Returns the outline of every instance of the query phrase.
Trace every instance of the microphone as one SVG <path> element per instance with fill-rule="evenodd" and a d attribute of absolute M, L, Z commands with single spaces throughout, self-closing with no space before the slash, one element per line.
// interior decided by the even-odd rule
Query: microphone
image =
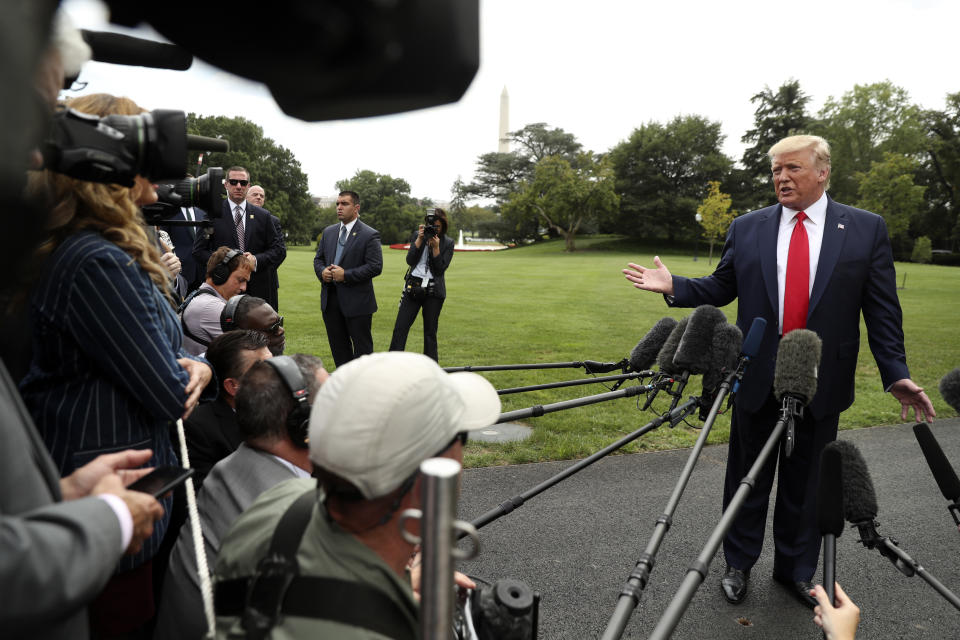
<path fill-rule="evenodd" d="M 626 372 L 645 373 L 650 374 L 649 370 L 656 358 L 658 353 L 678 321 L 670 317 L 664 317 L 657 322 L 637 344 L 627 358 L 615 363 L 605 363 L 594 361 L 583 361 L 583 365 L 587 373 L 604 373 L 616 370 L 622 370 Z"/>
<path fill-rule="evenodd" d="M 942 397 L 954 410 L 960 413 L 960 368 L 956 368 L 944 375 L 939 384 L 939 390 Z"/>
<path fill-rule="evenodd" d="M 795 418 L 803 418 L 803 407 L 809 404 L 816 392 L 818 371 L 822 344 L 820 338 L 812 331 L 804 329 L 797 329 L 784 336 L 780 341 L 775 368 L 773 387 L 776 398 L 782 402 L 781 419 L 788 421 L 785 436 L 785 456 L 791 456 L 795 444 Z"/>
<path fill-rule="evenodd" d="M 841 454 L 842 464 L 844 518 L 859 529 L 860 541 L 866 548 L 879 550 L 880 554 L 890 560 L 901 573 L 908 577 L 919 576 L 956 608 L 960 611 L 960 599 L 916 561 L 898 546 L 898 542 L 891 537 L 880 536 L 876 529 L 877 524 L 875 520 L 878 510 L 875 492 L 866 463 L 856 446 L 849 442 L 838 440 L 831 444 Z"/>
<path fill-rule="evenodd" d="M 947 459 L 942 449 L 933 435 L 927 423 L 920 423 L 913 427 L 914 433 L 930 469 L 939 488 L 945 499 L 950 501 L 948 508 L 955 522 L 960 530 L 960 482 L 953 468 Z"/>
<path fill-rule="evenodd" d="M 710 370 L 712 362 L 712 347 L 715 327 L 726 323 L 726 318 L 720 310 L 711 305 L 701 305 L 694 310 L 689 317 L 687 325 L 680 337 L 673 360 L 674 367 L 680 370 L 680 377 L 677 389 L 668 391 L 673 397 L 669 411 L 673 411 L 676 407 L 683 392 L 690 376 L 703 374 Z"/>
<path fill-rule="evenodd" d="M 659 370 L 650 383 L 655 388 L 647 394 L 647 398 L 641 410 L 644 411 L 648 409 L 660 390 L 672 384 L 675 375 L 680 375 L 681 371 L 674 364 L 674 356 L 679 345 L 681 337 L 689 323 L 689 315 L 677 321 L 657 355 L 656 361 Z"/>
<path fill-rule="evenodd" d="M 188 70 L 192 64 L 193 57 L 188 51 L 176 45 L 114 33 L 81 29 L 81 34 L 84 40 L 91 47 L 93 60 L 106 63 L 176 70 Z"/>
<path fill-rule="evenodd" d="M 708 371 L 711 365 L 711 353 L 715 326 L 726 323 L 726 318 L 720 310 L 711 305 L 701 305 L 694 310 L 689 317 L 686 329 L 681 335 L 673 360 L 673 364 L 682 371 L 686 371 L 694 375 L 702 374 Z"/>
<path fill-rule="evenodd" d="M 835 601 L 836 563 L 836 539 L 842 535 L 844 523 L 843 500 L 842 459 L 840 451 L 833 446 L 836 442 L 827 444 L 821 455 L 819 480 L 817 495 L 817 519 L 819 531 L 823 537 L 823 584 L 829 600 L 832 605 Z"/>
<path fill-rule="evenodd" d="M 725 323 L 715 326 L 711 349 L 710 365 L 703 375 L 699 417 L 702 422 L 706 420 L 720 386 L 726 376 L 737 370 L 743 343 L 743 335 L 739 328 L 735 325 Z"/>
<path fill-rule="evenodd" d="M 658 354 L 678 323 L 673 317 L 662 317 L 638 343 L 631 352 L 628 359 L 631 370 L 637 372 L 649 370 L 656 361 Z"/>

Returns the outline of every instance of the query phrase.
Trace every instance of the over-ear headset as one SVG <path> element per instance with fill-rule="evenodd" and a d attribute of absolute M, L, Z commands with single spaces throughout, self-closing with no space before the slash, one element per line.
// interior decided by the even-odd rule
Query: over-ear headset
<path fill-rule="evenodd" d="M 219 263 L 214 268 L 210 274 L 212 282 L 216 285 L 222 285 L 226 283 L 229 278 L 231 272 L 228 267 L 229 262 L 236 257 L 242 254 L 242 252 L 236 249 L 230 249 Z"/>
<path fill-rule="evenodd" d="M 308 401 L 309 393 L 301 372 L 295 360 L 289 356 L 276 356 L 262 361 L 273 367 L 290 391 L 296 404 L 288 414 L 286 424 L 290 438 L 294 445 L 301 448 L 308 448 L 308 432 L 311 407 Z"/>
<path fill-rule="evenodd" d="M 247 294 L 237 294 L 228 300 L 221 312 L 220 318 L 221 330 L 225 333 L 237 328 L 235 318 L 239 304 Z"/>

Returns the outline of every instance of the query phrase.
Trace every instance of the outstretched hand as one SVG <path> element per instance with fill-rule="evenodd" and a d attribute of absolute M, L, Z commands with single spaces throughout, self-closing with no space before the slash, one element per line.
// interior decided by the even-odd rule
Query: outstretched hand
<path fill-rule="evenodd" d="M 669 271 L 659 258 L 659 256 L 654 256 L 654 269 L 647 268 L 633 263 L 628 263 L 628 268 L 622 271 L 626 278 L 638 289 L 669 295 L 673 295 L 673 286 L 672 277 Z"/>
<path fill-rule="evenodd" d="M 930 400 L 922 388 L 908 378 L 896 381 L 888 390 L 901 404 L 901 420 L 907 421 L 911 407 L 915 413 L 915 422 L 931 421 L 936 415 Z"/>

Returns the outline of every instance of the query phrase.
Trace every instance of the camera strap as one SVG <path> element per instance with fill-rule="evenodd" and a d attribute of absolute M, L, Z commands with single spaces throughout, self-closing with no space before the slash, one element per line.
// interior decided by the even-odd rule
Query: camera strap
<path fill-rule="evenodd" d="M 417 640 L 410 631 L 408 619 L 398 604 L 379 589 L 357 582 L 337 578 L 300 575 L 297 552 L 317 501 L 317 489 L 310 489 L 296 499 L 284 513 L 274 531 L 267 554 L 259 563 L 254 576 L 220 581 L 215 586 L 214 602 L 217 616 L 241 616 L 247 640 L 265 639 L 282 615 L 322 619 L 362 628 L 396 640 Z"/>
<path fill-rule="evenodd" d="M 197 289 L 190 293 L 183 301 L 178 308 L 177 312 L 180 318 L 183 334 L 205 347 L 209 347 L 210 341 L 195 335 L 191 332 L 184 321 L 184 312 L 188 305 L 199 295 L 216 295 L 214 292 L 203 289 Z"/>

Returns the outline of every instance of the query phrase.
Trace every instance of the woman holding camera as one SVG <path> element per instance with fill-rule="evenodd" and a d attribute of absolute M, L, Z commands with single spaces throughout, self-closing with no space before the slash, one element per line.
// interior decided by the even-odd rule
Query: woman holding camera
<path fill-rule="evenodd" d="M 131 448 L 153 450 L 149 466 L 178 465 L 168 430 L 172 421 L 191 412 L 212 376 L 210 365 L 182 351 L 182 333 L 172 302 L 170 276 L 153 239 L 148 236 L 139 207 L 157 201 L 155 187 L 139 175 L 131 186 L 90 182 L 43 170 L 30 176 L 30 193 L 50 211 L 46 240 L 35 253 L 43 261 L 39 277 L 30 290 L 29 314 L 33 332 L 33 355 L 30 369 L 21 384 L 22 396 L 62 475 L 67 475 L 99 455 Z M 117 573 L 91 608 L 91 625 L 99 635 L 108 636 L 134 631 L 153 616 L 151 561 L 168 526 L 171 497 L 162 501 L 165 513 L 137 555 L 123 557 Z M 129 99 L 99 94 L 72 99 L 68 107 L 101 117 L 114 114 L 137 116 L 144 111 Z"/>
<path fill-rule="evenodd" d="M 427 215 L 410 244 L 406 258 L 408 268 L 389 350 L 404 351 L 408 332 L 422 307 L 424 343 L 423 353 L 438 362 L 437 332 L 439 316 L 446 296 L 444 275 L 453 257 L 454 241 L 447 236 L 448 224 L 446 213 L 438 208 Z"/>

